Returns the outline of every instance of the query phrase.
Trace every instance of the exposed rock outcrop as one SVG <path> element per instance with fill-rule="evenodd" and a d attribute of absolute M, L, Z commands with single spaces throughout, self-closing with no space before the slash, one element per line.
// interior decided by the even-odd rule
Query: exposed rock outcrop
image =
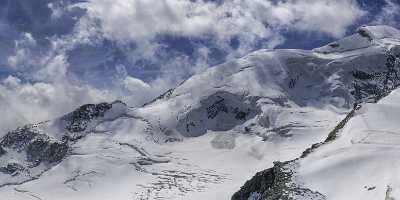
<path fill-rule="evenodd" d="M 82 132 L 90 131 L 89 126 L 94 126 L 103 120 L 110 119 L 120 116 L 126 112 L 126 105 L 122 102 L 118 101 L 113 103 L 88 104 L 80 107 L 76 110 L 52 122 L 41 123 L 41 125 L 28 125 L 9 132 L 0 139 L 0 186 L 6 184 L 18 184 L 36 178 L 49 169 L 63 160 L 71 149 L 70 144 L 75 142 L 85 136 Z M 1 180 L 5 180 L 8 182 L 3 184 Z M 48 127 L 43 129 L 41 126 Z M 54 130 L 57 132 L 52 133 Z"/>
<path fill-rule="evenodd" d="M 73 132 L 80 132 L 86 130 L 87 127 L 89 122 L 95 118 L 104 117 L 105 112 L 111 109 L 112 108 L 112 104 L 106 103 L 101 103 L 99 104 L 89 104 L 81 106 L 81 107 L 74 111 L 62 117 L 62 120 L 66 121 L 67 123 L 65 127 L 68 131 Z"/>
<path fill-rule="evenodd" d="M 237 125 L 241 124 L 254 117 L 262 111 L 259 108 L 256 103 L 259 98 L 255 97 L 248 97 L 221 91 L 209 96 L 206 98 L 200 101 L 200 106 L 188 112 L 183 119 L 180 120 L 178 124 L 177 129 L 182 135 L 191 137 L 200 136 L 206 133 L 207 130 L 220 131 L 225 131 L 230 129 Z"/>
<path fill-rule="evenodd" d="M 299 197 L 306 197 L 310 200 L 323 200 L 327 198 L 318 192 L 313 191 L 307 188 L 302 187 L 293 183 L 294 173 L 294 169 L 296 166 L 296 161 L 289 161 L 287 162 L 275 162 L 273 167 L 258 173 L 251 179 L 245 183 L 243 187 L 237 192 L 233 195 L 232 200 L 293 200 Z"/>

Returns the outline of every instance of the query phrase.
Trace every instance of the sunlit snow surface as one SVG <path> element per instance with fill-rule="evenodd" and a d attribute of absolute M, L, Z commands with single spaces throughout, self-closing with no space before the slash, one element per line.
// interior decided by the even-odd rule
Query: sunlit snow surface
<path fill-rule="evenodd" d="M 297 158 L 310 145 L 324 140 L 327 135 L 353 105 L 354 100 L 350 92 L 352 84 L 351 72 L 355 69 L 363 70 L 368 72 L 379 71 L 386 61 L 385 52 L 397 44 L 399 38 L 396 31 L 385 27 L 367 27 L 368 35 L 374 39 L 365 41 L 358 33 L 338 42 L 341 51 L 318 51 L 329 47 L 323 47 L 312 51 L 298 50 L 262 50 L 254 52 L 240 59 L 217 66 L 189 79 L 157 100 L 142 107 L 128 108 L 121 105 L 107 113 L 105 117 L 90 124 L 83 138 L 72 145 L 70 154 L 62 162 L 48 170 L 37 179 L 20 185 L 13 185 L 0 188 L 1 199 L 14 200 L 36 199 L 75 200 L 99 199 L 136 200 L 148 199 L 217 200 L 228 199 L 250 178 L 257 172 L 272 166 L 272 162 L 277 160 L 284 161 Z M 389 187 L 396 188 L 397 121 L 396 92 L 376 105 L 365 105 L 342 132 L 343 136 L 333 143 L 322 147 L 301 162 L 298 175 L 299 182 L 334 199 L 362 199 L 368 197 L 381 197 Z M 60 132 L 58 120 L 48 122 L 49 127 L 40 127 L 56 138 Z M 344 198 L 351 188 L 354 198 Z M 358 41 L 363 44 L 348 45 L 346 41 Z M 398 191 L 391 188 L 393 195 Z M 372 191 L 367 189 L 376 186 Z"/>
<path fill-rule="evenodd" d="M 396 90 L 391 94 L 377 104 L 369 104 L 363 105 L 361 109 L 357 111 L 355 116 L 347 123 L 346 127 L 342 130 L 338 139 L 330 144 L 322 146 L 315 152 L 311 154 L 305 159 L 301 160 L 297 178 L 299 182 L 313 190 L 318 191 L 326 195 L 328 199 L 342 200 L 349 199 L 395 199 L 399 197 L 400 193 L 399 164 L 400 146 L 400 125 L 399 121 L 400 109 L 399 105 L 400 99 L 399 95 L 400 90 Z"/>
<path fill-rule="evenodd" d="M 324 134 L 329 130 L 337 117 L 334 113 L 318 111 L 311 109 L 288 109 L 285 114 L 292 115 L 291 119 L 281 119 L 280 123 L 285 124 L 303 121 L 305 127 L 294 128 L 290 131 L 291 137 L 281 137 L 273 134 L 266 142 L 253 134 L 243 134 L 243 127 L 239 126 L 229 131 L 219 132 L 210 131 L 204 136 L 185 139 L 181 142 L 162 144 L 156 144 L 147 139 L 148 135 L 141 133 L 148 125 L 140 120 L 120 119 L 104 126 L 112 127 L 116 129 L 105 133 L 92 134 L 73 146 L 73 153 L 61 163 L 47 172 L 39 179 L 22 185 L 5 187 L 0 189 L 0 193 L 10 199 L 25 199 L 30 198 L 34 195 L 44 199 L 192 199 L 228 199 L 240 187 L 242 183 L 256 172 L 270 166 L 274 160 L 287 160 L 295 158 L 307 146 L 324 138 Z M 233 144 L 233 148 L 224 148 L 229 140 Z M 316 120 L 325 118 L 321 121 Z"/>

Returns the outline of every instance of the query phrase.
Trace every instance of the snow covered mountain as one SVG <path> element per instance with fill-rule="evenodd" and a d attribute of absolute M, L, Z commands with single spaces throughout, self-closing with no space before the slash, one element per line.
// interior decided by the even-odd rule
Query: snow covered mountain
<path fill-rule="evenodd" d="M 343 196 L 351 187 L 355 200 L 367 196 L 369 191 L 375 195 L 381 195 L 385 188 L 390 198 L 396 195 L 396 182 L 388 183 L 394 172 L 377 167 L 395 157 L 395 117 L 383 122 L 379 120 L 396 114 L 396 92 L 381 100 L 400 84 L 398 62 L 400 30 L 385 26 L 360 27 L 355 34 L 312 51 L 304 50 L 259 50 L 239 59 L 212 68 L 203 73 L 192 77 L 154 100 L 140 107 L 133 108 L 119 101 L 108 103 L 85 105 L 66 115 L 54 120 L 19 128 L 6 134 L 0 141 L 0 195 L 10 200 L 25 199 L 181 199 L 229 199 L 250 178 L 257 172 L 272 167 L 258 174 L 243 186 L 233 199 L 271 199 L 270 192 L 292 199 L 348 199 Z M 358 178 L 360 189 L 356 183 L 347 188 L 342 184 L 363 174 L 370 174 L 372 169 L 378 169 L 381 173 L 362 179 Z M 327 144 L 319 143 L 332 134 L 332 130 L 339 130 Z M 360 116 L 366 116 L 373 127 L 364 126 Z M 382 109 L 391 111 L 390 115 L 376 116 Z M 364 102 L 377 103 L 360 106 L 354 106 Z M 301 156 L 303 151 L 312 145 L 316 144 Z M 354 168 L 361 169 L 360 173 L 353 173 Z M 332 155 L 331 160 L 327 161 L 327 155 Z"/>
<path fill-rule="evenodd" d="M 357 104 L 335 128 L 331 131 L 323 142 L 316 143 L 304 151 L 300 157 L 289 161 L 281 162 L 275 162 L 273 167 L 258 173 L 251 179 L 237 192 L 233 195 L 232 200 L 243 199 L 258 200 L 281 199 L 336 199 L 396 199 L 399 195 L 399 181 L 397 177 L 396 160 L 398 140 L 397 136 L 398 122 L 397 115 L 400 89 L 396 89 L 399 85 L 398 71 L 399 67 L 399 53 L 395 42 L 383 42 L 387 44 L 394 44 L 389 48 L 394 56 L 387 56 L 387 61 L 385 65 L 388 70 L 383 77 L 381 73 L 364 74 L 357 71 L 353 74 L 356 78 L 354 82 L 354 88 L 360 87 L 359 80 L 379 80 L 385 76 L 380 87 L 387 91 L 377 96 L 372 102 L 368 98 L 356 102 Z M 357 32 L 362 35 L 370 35 L 374 33 L 375 38 L 371 36 L 371 41 L 376 41 L 376 38 L 394 41 L 396 32 L 388 31 L 388 27 L 368 27 Z M 332 54 L 332 44 L 336 47 L 337 42 L 316 50 Z M 361 46 L 351 45 L 355 49 L 369 47 L 360 42 L 356 43 Z M 376 91 L 376 87 L 366 84 L 361 84 L 370 90 Z M 342 40 L 357 40 L 355 34 Z M 360 96 L 355 92 L 355 97 Z"/>
<path fill-rule="evenodd" d="M 242 187 L 240 191 L 235 194 L 232 199 L 311 199 L 315 200 L 332 199 L 395 199 L 399 198 L 398 157 L 399 133 L 398 116 L 400 111 L 399 104 L 399 88 L 381 100 L 376 104 L 369 103 L 360 105 L 347 116 L 332 134 L 325 142 L 316 144 L 304 152 L 300 158 L 285 162 L 275 162 L 274 167 L 258 173 Z"/>

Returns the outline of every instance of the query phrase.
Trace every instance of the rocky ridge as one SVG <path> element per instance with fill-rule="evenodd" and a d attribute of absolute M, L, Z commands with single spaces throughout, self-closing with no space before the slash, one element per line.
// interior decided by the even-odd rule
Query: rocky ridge
<path fill-rule="evenodd" d="M 0 186 L 15 184 L 20 184 L 24 182 L 38 178 L 43 173 L 59 163 L 67 156 L 70 151 L 70 145 L 85 136 L 86 132 L 90 132 L 90 126 L 95 127 L 92 123 L 97 124 L 99 120 L 104 120 L 106 113 L 112 110 L 113 106 L 127 106 L 123 103 L 118 101 L 111 103 L 89 104 L 80 107 L 74 111 L 56 120 L 52 121 L 44 122 L 37 124 L 28 125 L 9 132 L 0 139 L 0 175 L 1 181 Z M 57 129 L 57 133 L 53 135 L 52 130 Z M 60 135 L 59 129 L 62 130 Z M 52 129 L 47 128 L 52 127 Z"/>

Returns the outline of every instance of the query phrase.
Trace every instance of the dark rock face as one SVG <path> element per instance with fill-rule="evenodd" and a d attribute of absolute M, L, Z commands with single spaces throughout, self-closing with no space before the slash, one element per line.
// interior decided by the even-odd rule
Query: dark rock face
<path fill-rule="evenodd" d="M 339 131 L 343 129 L 345 126 L 350 120 L 350 119 L 354 117 L 356 110 L 360 109 L 361 107 L 361 105 L 357 106 L 355 106 L 351 112 L 347 114 L 345 118 L 336 125 L 334 129 L 330 132 L 324 142 L 321 142 L 313 144 L 313 145 L 305 150 L 300 157 L 300 158 L 304 158 L 308 156 L 309 154 L 313 152 L 321 146 L 326 144 L 330 142 L 335 140 L 338 136 Z"/>
<path fill-rule="evenodd" d="M 228 113 L 228 108 L 225 103 L 225 99 L 223 97 L 219 96 L 217 96 L 218 99 L 211 105 L 210 106 L 206 108 L 207 112 L 207 115 L 208 119 L 213 119 L 221 112 Z"/>
<path fill-rule="evenodd" d="M 368 40 L 372 41 L 373 39 L 371 35 L 364 29 L 360 29 L 356 32 L 363 37 L 368 38 Z"/>
<path fill-rule="evenodd" d="M 40 136 L 42 137 L 38 137 L 30 143 L 27 147 L 27 157 L 28 161 L 34 162 L 37 163 L 43 162 L 43 161 L 51 163 L 60 162 L 66 155 L 68 151 L 68 146 L 66 143 L 56 142 L 51 142 L 49 141 L 49 137 L 42 135 Z"/>
<path fill-rule="evenodd" d="M 0 148 L 3 155 L 7 153 L 7 151 L 13 151 L 17 153 L 26 153 L 26 160 L 20 161 L 30 163 L 28 168 L 32 168 L 38 166 L 40 163 L 45 162 L 50 164 L 60 162 L 67 154 L 68 150 L 68 146 L 66 142 L 62 142 L 49 137 L 48 135 L 43 134 L 31 127 L 27 126 L 13 131 L 6 134 L 2 139 L 0 143 Z M 26 167 L 19 164 L 14 163 L 10 163 L 5 166 L 1 167 L 0 172 L 12 174 L 16 171 Z"/>
<path fill-rule="evenodd" d="M 51 166 L 60 162 L 68 155 L 69 149 L 69 143 L 85 136 L 78 133 L 84 131 L 85 131 L 89 123 L 93 120 L 104 116 L 107 111 L 112 108 L 113 104 L 105 103 L 101 103 L 99 104 L 87 104 L 68 114 L 61 118 L 64 133 L 61 140 L 52 137 L 48 134 L 37 128 L 37 125 L 28 125 L 9 132 L 0 140 L 0 159 L 8 159 L 2 156 L 8 153 L 19 154 L 25 156 L 25 158 L 17 157 L 18 162 L 13 162 L 11 163 L 7 160 L 3 160 L 3 163 L 9 163 L 4 166 L 0 166 L 0 173 L 10 174 L 15 175 L 15 172 L 22 171 L 28 172 L 20 175 L 25 176 L 28 180 L 32 172 L 37 174 L 46 170 Z M 75 138 L 75 135 L 70 133 L 77 133 Z M 115 102 L 125 104 L 122 102 Z M 41 165 L 43 162 L 45 165 Z M 58 133 L 63 134 L 63 132 Z"/>
<path fill-rule="evenodd" d="M 248 181 L 242 186 L 240 190 L 233 195 L 232 200 L 248 200 L 249 197 L 254 193 L 262 194 L 265 191 L 272 186 L 275 180 L 275 177 L 274 168 L 271 168 L 257 173 L 252 179 Z"/>
<path fill-rule="evenodd" d="M 165 99 L 169 99 L 172 95 L 174 91 L 174 89 L 170 89 L 168 90 L 164 93 L 150 101 L 144 104 L 143 106 L 146 106 L 151 104 L 159 100 Z"/>
<path fill-rule="evenodd" d="M 27 145 L 36 137 L 39 133 L 38 133 L 26 126 L 27 127 L 19 128 L 16 131 L 12 131 L 5 135 L 1 141 L 0 144 L 2 147 L 7 148 L 16 149 L 14 150 L 20 151 L 24 150 Z"/>
<path fill-rule="evenodd" d="M 69 144 L 74 142 L 79 139 L 84 137 L 90 122 L 100 118 L 105 117 L 107 111 L 111 109 L 114 105 L 126 104 L 122 102 L 119 101 L 111 103 L 89 104 L 82 106 L 76 110 L 50 123 L 45 122 L 34 125 L 28 125 L 9 132 L 0 139 L 0 164 L 0 173 L 3 176 L 8 176 L 7 180 L 0 180 L 0 186 L 11 184 L 18 184 L 35 179 L 43 173 L 62 161 L 68 154 L 70 150 Z M 46 132 L 45 130 L 53 130 L 52 128 L 46 128 L 42 129 L 41 126 L 46 127 L 54 125 L 54 130 L 57 130 L 54 134 L 58 136 L 52 137 L 53 134 Z M 117 107 L 118 112 L 123 112 L 122 108 Z M 110 117 L 116 117 L 111 114 Z M 5 184 L 3 181 L 7 181 Z"/>
<path fill-rule="evenodd" d="M 10 174 L 15 174 L 13 173 L 24 171 L 25 169 L 22 165 L 15 163 L 8 163 L 10 164 L 6 164 L 8 165 L 4 167 L 0 167 L 0 171 L 1 173 Z"/>
<path fill-rule="evenodd" d="M 0 145 L 0 157 L 8 152 L 5 151 L 7 150 L 4 150 Z"/>
<path fill-rule="evenodd" d="M 68 114 L 61 119 L 67 122 L 67 123 L 65 128 L 69 131 L 74 133 L 75 132 L 80 132 L 85 131 L 90 121 L 96 118 L 104 116 L 105 112 L 112 108 L 112 104 L 106 103 L 102 103 L 98 104 L 90 104 L 84 105 L 79 108 L 71 113 Z"/>
<path fill-rule="evenodd" d="M 375 76 L 371 74 L 368 74 L 368 73 L 358 70 L 354 70 L 352 73 L 352 74 L 355 79 L 362 80 L 368 80 L 373 78 Z"/>
<path fill-rule="evenodd" d="M 247 117 L 251 110 L 249 109 L 251 108 L 244 109 L 242 108 L 238 105 L 237 107 L 233 106 L 229 106 L 226 99 L 224 97 L 218 96 L 217 95 L 217 99 L 213 104 L 206 108 L 207 112 L 207 115 L 208 119 L 212 119 L 216 118 L 218 114 L 223 113 L 221 112 L 228 114 L 228 113 L 232 113 L 236 116 L 233 117 L 238 120 L 246 120 Z"/>
<path fill-rule="evenodd" d="M 235 113 L 235 119 L 240 120 L 245 120 L 247 117 L 249 113 L 248 112 L 240 111 L 239 112 L 238 108 L 236 108 L 233 113 Z"/>
<path fill-rule="evenodd" d="M 369 102 L 376 102 L 384 96 L 385 96 L 389 93 L 394 89 L 400 86 L 400 62 L 399 64 L 400 55 L 395 55 L 392 53 L 388 52 L 386 56 L 385 70 L 378 72 L 366 72 L 358 70 L 353 71 L 352 74 L 354 79 L 353 84 L 353 89 L 351 93 L 354 97 L 356 102 L 354 103 Z"/>
<path fill-rule="evenodd" d="M 292 167 L 296 165 L 296 160 L 285 162 L 275 162 L 273 167 L 258 173 L 251 179 L 245 183 L 245 185 L 237 192 L 233 195 L 232 200 L 249 200 L 249 198 L 252 200 L 292 200 L 297 198 L 295 197 L 306 197 L 311 200 L 323 200 L 327 198 L 319 193 L 292 183 L 293 171 Z"/>
<path fill-rule="evenodd" d="M 196 137 L 205 134 L 207 130 L 218 131 L 225 131 L 245 122 L 255 116 L 262 111 L 257 104 L 259 97 L 254 97 L 235 94 L 224 91 L 220 91 L 215 93 L 200 101 L 200 107 L 191 110 L 183 116 L 185 117 L 181 119 L 180 118 L 177 129 L 182 135 L 190 137 Z"/>

